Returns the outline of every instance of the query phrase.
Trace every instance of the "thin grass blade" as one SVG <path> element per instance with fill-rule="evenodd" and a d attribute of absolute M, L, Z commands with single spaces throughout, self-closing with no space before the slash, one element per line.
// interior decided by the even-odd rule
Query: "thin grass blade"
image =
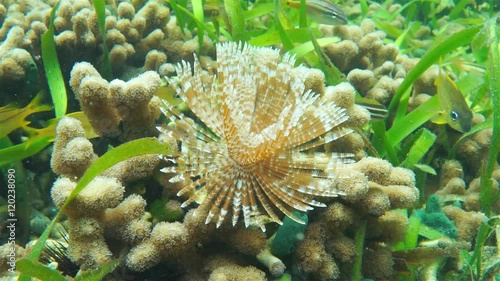
<path fill-rule="evenodd" d="M 427 129 L 423 128 L 418 132 L 416 134 L 416 139 L 409 151 L 405 160 L 401 164 L 401 166 L 406 167 L 411 169 L 415 164 L 419 163 L 435 142 L 436 138 L 436 135 Z"/>
<path fill-rule="evenodd" d="M 109 81 L 113 78 L 111 64 L 109 56 L 109 51 L 106 42 L 107 42 L 106 37 L 106 31 L 105 27 L 106 23 L 105 19 L 106 17 L 105 4 L 106 6 L 105 0 L 93 0 L 92 2 L 97 16 L 97 20 L 99 28 L 100 33 L 103 41 L 102 48 L 103 46 L 103 60 L 102 64 L 100 68 L 100 73 L 105 79 Z"/>
<path fill-rule="evenodd" d="M 69 281 L 64 276 L 56 270 L 42 264 L 37 261 L 33 261 L 24 257 L 16 262 L 16 270 L 23 274 L 24 276 L 28 276 L 36 278 L 40 280 L 49 281 Z"/>
<path fill-rule="evenodd" d="M 54 39 L 54 24 L 55 14 L 60 2 L 58 2 L 52 9 L 51 14 L 50 12 L 49 29 L 42 35 L 41 42 L 41 48 L 42 58 L 48 85 L 51 95 L 56 117 L 61 117 L 65 115 L 67 108 L 67 95 L 64 80 L 57 56 L 56 45 Z"/>
<path fill-rule="evenodd" d="M 493 202 L 499 198 L 500 194 L 495 194 L 492 185 L 492 174 L 496 164 L 498 154 L 500 150 L 500 78 L 500 30 L 497 23 L 498 17 L 494 17 L 485 25 L 488 30 L 491 45 L 489 52 L 489 66 L 490 90 L 493 108 L 492 116 L 493 124 L 493 132 L 491 140 L 491 144 L 485 169 L 480 178 L 481 184 L 480 198 L 479 198 L 481 210 L 487 215 L 491 214 Z"/>

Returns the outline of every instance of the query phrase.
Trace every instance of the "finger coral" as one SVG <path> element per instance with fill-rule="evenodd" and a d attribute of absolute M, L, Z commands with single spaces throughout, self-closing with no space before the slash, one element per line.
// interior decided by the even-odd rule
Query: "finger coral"
<path fill-rule="evenodd" d="M 36 76 L 36 66 L 31 56 L 23 47 L 27 45 L 24 32 L 22 28 L 18 26 L 14 26 L 9 31 L 5 40 L 0 40 L 0 83 L 15 83 L 26 79 L 28 75 Z"/>
<path fill-rule="evenodd" d="M 341 41 L 329 44 L 324 47 L 324 52 L 340 70 L 347 75 L 347 79 L 352 86 L 358 91 L 360 95 L 377 101 L 382 104 L 386 104 L 391 98 L 407 73 L 407 69 L 403 66 L 411 59 L 399 54 L 398 46 L 385 41 L 386 34 L 376 29 L 375 23 L 371 19 L 367 18 L 362 21 L 359 26 L 353 25 L 331 26 L 322 26 L 320 29 L 325 37 L 332 36 L 337 36 L 341 38 Z"/>
<path fill-rule="evenodd" d="M 319 216 L 315 216 L 311 212 L 309 224 L 305 232 L 304 240 L 299 242 L 293 255 L 298 269 L 306 280 L 330 280 L 334 279 L 351 280 L 352 276 L 345 275 L 349 267 L 360 253 L 356 248 L 355 234 L 362 224 L 366 224 L 365 244 L 362 256 L 364 266 L 363 271 L 364 277 L 376 280 L 392 280 L 394 272 L 391 268 L 394 262 L 385 245 L 401 241 L 404 237 L 408 223 L 406 216 L 399 214 L 395 209 L 412 207 L 418 202 L 419 192 L 415 185 L 415 177 L 412 171 L 399 167 L 393 167 L 388 161 L 372 157 L 366 157 L 345 169 L 338 169 L 335 184 L 337 190 L 343 192 L 342 200 L 331 201 L 325 209 L 319 211 Z"/>
<path fill-rule="evenodd" d="M 94 269 L 111 259 L 115 251 L 120 251 L 122 246 L 128 248 L 141 242 L 150 235 L 152 226 L 148 220 L 150 216 L 146 211 L 146 200 L 139 195 L 135 194 L 130 195 L 122 201 L 125 191 L 124 182 L 135 180 L 139 177 L 146 177 L 152 174 L 159 159 L 156 154 L 153 159 L 147 156 L 132 158 L 123 162 L 109 170 L 104 174 L 93 179 L 74 199 L 64 211 L 68 218 L 69 231 L 68 244 L 68 257 L 83 270 Z M 51 163 L 54 172 L 61 176 L 55 181 L 51 190 L 51 196 L 56 206 L 62 207 L 76 186 L 78 181 L 97 157 L 93 150 L 92 144 L 87 140 L 81 122 L 70 117 L 64 117 L 59 122 L 56 129 L 56 138 Z"/>
<path fill-rule="evenodd" d="M 115 137 L 121 134 L 121 138 L 128 139 L 136 139 L 145 136 L 155 134 L 154 126 L 154 122 L 160 114 L 158 109 L 157 102 L 153 97 L 156 90 L 160 85 L 161 80 L 158 74 L 152 71 L 145 72 L 134 78 L 126 82 L 118 79 L 115 79 L 109 82 L 102 78 L 98 72 L 90 63 L 84 62 L 76 63 L 71 72 L 70 84 L 82 109 L 87 116 L 94 130 L 101 136 Z"/>
<path fill-rule="evenodd" d="M 194 71 L 186 61 L 177 66 L 179 94 L 191 110 L 207 128 L 200 126 L 165 102 L 163 110 L 165 115 L 171 119 L 173 126 L 161 128 L 164 134 L 177 140 L 181 147 L 178 154 L 165 159 L 175 165 L 162 169 L 167 173 L 177 173 L 170 182 L 180 182 L 191 179 L 177 195 L 189 195 L 183 206 L 202 198 L 202 207 L 210 207 L 205 223 L 215 222 L 219 227 L 230 212 L 233 226 L 237 223 L 242 212 L 245 226 L 256 225 L 265 230 L 264 224 L 270 220 L 281 223 L 277 210 L 300 222 L 292 213 L 296 210 L 305 212 L 315 206 L 326 206 L 315 200 L 315 196 L 336 197 L 340 193 L 332 187 L 336 169 L 349 162 L 350 153 L 304 153 L 310 149 L 329 143 L 351 132 L 343 123 L 348 119 L 345 109 L 305 88 L 305 81 L 311 70 L 302 66 L 294 67 L 295 58 L 287 54 L 280 58 L 279 51 L 271 48 L 259 48 L 232 42 L 217 45 L 217 74 L 211 77 L 203 71 L 196 56 L 194 62 Z"/>

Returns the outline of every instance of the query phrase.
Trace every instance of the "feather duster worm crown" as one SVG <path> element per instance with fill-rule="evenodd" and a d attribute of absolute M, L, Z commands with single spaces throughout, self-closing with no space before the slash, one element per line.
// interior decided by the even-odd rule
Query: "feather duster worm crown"
<path fill-rule="evenodd" d="M 179 142 L 180 149 L 176 155 L 166 157 L 173 165 L 161 170 L 167 173 L 176 173 L 171 182 L 185 182 L 178 195 L 189 195 L 183 206 L 198 200 L 207 211 L 206 224 L 215 221 L 219 227 L 227 214 L 231 214 L 233 226 L 237 223 L 241 214 L 246 226 L 257 225 L 265 232 L 264 224 L 270 220 L 280 223 L 279 212 L 283 213 L 297 221 L 291 212 L 311 210 L 313 206 L 326 206 L 313 198 L 317 196 L 332 197 L 340 195 L 332 186 L 336 169 L 349 162 L 352 155 L 343 153 L 319 153 L 305 152 L 348 134 L 352 130 L 338 126 L 348 119 L 344 109 L 310 91 L 306 91 L 304 83 L 309 69 L 302 66 L 294 67 L 295 58 L 286 53 L 281 60 L 278 49 L 254 47 L 247 44 L 223 43 L 217 45 L 217 73 L 212 77 L 202 69 L 196 55 L 194 59 L 194 69 L 184 61 L 176 67 L 178 78 L 177 91 L 191 111 L 204 125 L 196 123 L 165 101 L 162 111 L 174 124 L 159 128 L 163 133 Z"/>

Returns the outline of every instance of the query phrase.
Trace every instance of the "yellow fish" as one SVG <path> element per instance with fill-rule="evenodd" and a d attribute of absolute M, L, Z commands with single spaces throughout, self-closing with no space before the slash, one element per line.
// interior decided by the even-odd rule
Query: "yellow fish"
<path fill-rule="evenodd" d="M 5 106 L 0 108 L 0 138 L 3 138 L 16 129 L 23 127 L 29 124 L 31 122 L 24 119 L 34 113 L 39 112 L 48 111 L 52 110 L 52 107 L 48 105 L 39 105 L 43 94 L 39 93 L 26 107 L 22 108 L 18 108 L 12 104 L 9 104 Z"/>
<path fill-rule="evenodd" d="M 169 102 L 172 106 L 177 106 L 184 102 L 183 101 L 179 96 L 174 86 L 170 83 L 164 80 L 162 84 L 156 91 L 155 95 L 160 98 Z"/>
<path fill-rule="evenodd" d="M 434 84 L 437 88 L 437 93 L 439 100 L 441 110 L 431 121 L 437 124 L 447 124 L 452 128 L 460 132 L 468 132 L 472 126 L 472 120 L 473 114 L 466 102 L 464 97 L 457 87 L 453 80 L 445 73 L 440 70 L 439 74 Z"/>
<path fill-rule="evenodd" d="M 314 21 L 322 24 L 333 25 L 343 25 L 347 24 L 347 19 L 344 13 L 336 4 L 329 0 L 306 0 L 305 4 L 306 6 L 306 13 L 308 17 Z M 293 8 L 300 9 L 300 1 L 292 0 L 285 0 L 286 5 Z"/>

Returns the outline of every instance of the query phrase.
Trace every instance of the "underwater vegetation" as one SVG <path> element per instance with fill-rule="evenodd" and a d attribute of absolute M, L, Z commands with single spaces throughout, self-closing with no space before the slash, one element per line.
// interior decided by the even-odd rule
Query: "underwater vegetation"
<path fill-rule="evenodd" d="M 500 156 L 500 9 L 498 1 L 438 0 L 254 0 L 148 0 L 138 1 L 66 0 L 28 1 L 0 0 L 0 227 L 0 280 L 500 280 Z"/>

